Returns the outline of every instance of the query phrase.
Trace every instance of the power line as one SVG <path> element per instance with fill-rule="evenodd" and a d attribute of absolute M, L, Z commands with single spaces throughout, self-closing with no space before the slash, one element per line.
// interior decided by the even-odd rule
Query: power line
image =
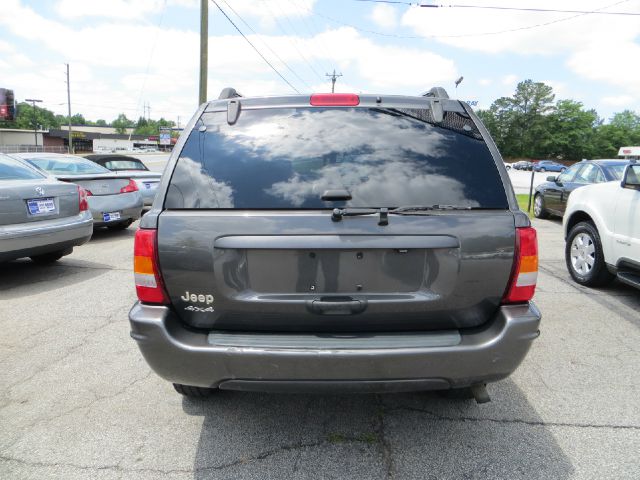
<path fill-rule="evenodd" d="M 296 11 L 296 15 L 305 25 L 320 45 L 326 58 L 324 59 L 318 58 L 320 65 L 325 64 L 324 69 L 329 71 L 332 67 L 328 60 L 332 58 L 333 56 L 328 50 L 324 42 L 319 38 L 320 30 L 316 24 L 314 16 L 310 16 L 310 21 L 307 21 L 306 16 L 304 13 L 304 8 L 299 5 L 297 0 L 289 0 L 289 3 L 295 7 Z"/>
<path fill-rule="evenodd" d="M 314 74 L 322 81 L 324 81 L 317 71 L 311 64 L 310 62 L 298 47 L 295 41 L 287 34 L 286 29 L 282 25 L 278 19 L 269 6 L 267 2 L 263 3 L 263 5 L 268 11 L 270 16 L 272 17 L 279 29 L 291 44 L 298 53 L 303 60 Z M 285 15 L 285 18 L 291 27 L 291 23 Z M 294 31 L 294 36 L 297 35 Z"/>
<path fill-rule="evenodd" d="M 429 8 L 459 8 L 480 9 L 503 10 L 529 12 L 544 13 L 563 13 L 586 14 L 611 15 L 630 16 L 640 16 L 640 12 L 611 12 L 596 10 L 587 11 L 583 10 L 572 10 L 554 9 L 532 8 L 512 7 L 492 6 L 466 5 L 439 5 L 419 4 L 420 7 Z M 367 1 L 371 2 L 377 0 L 355 0 L 358 1 Z"/>
<path fill-rule="evenodd" d="M 220 11 L 231 24 L 240 34 L 255 51 L 283 81 L 292 88 L 295 92 L 299 94 L 300 92 L 273 66 L 246 36 L 220 6 L 215 0 L 211 0 L 213 3 Z"/>
<path fill-rule="evenodd" d="M 612 15 L 629 16 L 640 16 L 640 13 L 634 12 L 605 12 L 597 10 L 577 10 L 555 9 L 549 9 L 533 7 L 511 7 L 497 6 L 475 5 L 445 4 L 427 4 L 389 0 L 351 0 L 357 2 L 375 3 L 396 4 L 410 6 L 416 6 L 424 8 L 462 8 L 479 9 L 502 10 L 543 13 L 563 13 L 586 14 Z"/>
<path fill-rule="evenodd" d="M 496 31 L 449 35 L 405 35 L 380 32 L 360 27 L 328 16 L 321 13 L 308 10 L 311 14 L 341 25 L 353 28 L 361 32 L 379 36 L 403 39 L 422 39 L 429 38 L 433 39 L 446 38 L 465 38 L 497 35 L 542 27 L 575 19 L 590 14 L 597 13 L 601 10 L 615 6 L 623 3 L 627 3 L 630 0 L 623 0 L 594 10 L 547 22 L 534 24 L 532 25 Z M 354 0 L 357 1 L 374 1 L 372 0 Z"/>
<path fill-rule="evenodd" d="M 267 43 L 242 17 L 226 0 L 223 0 L 227 6 L 244 24 L 250 31 L 254 33 L 279 61 L 297 78 L 311 91 L 311 86 L 294 71 Z"/>

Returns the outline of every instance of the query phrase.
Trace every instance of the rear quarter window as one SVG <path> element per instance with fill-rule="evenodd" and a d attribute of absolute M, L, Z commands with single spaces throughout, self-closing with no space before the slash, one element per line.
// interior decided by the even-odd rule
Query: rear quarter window
<path fill-rule="evenodd" d="M 478 208 L 507 209 L 508 205 L 504 186 L 489 150 L 472 119 L 462 114 L 447 112 L 444 123 L 436 124 L 432 122 L 429 110 L 412 109 L 340 108 L 279 108 L 243 110 L 236 124 L 228 125 L 226 112 L 204 113 L 190 134 L 174 168 L 165 202 L 165 208 L 258 209 L 323 209 L 337 206 L 384 207 L 443 204 Z M 321 201 L 322 193 L 334 189 L 346 189 L 353 200 L 337 202 Z"/>

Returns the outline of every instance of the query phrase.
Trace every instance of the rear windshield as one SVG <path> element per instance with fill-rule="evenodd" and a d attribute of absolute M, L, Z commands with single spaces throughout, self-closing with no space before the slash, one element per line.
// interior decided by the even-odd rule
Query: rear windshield
<path fill-rule="evenodd" d="M 625 170 L 628 164 L 621 164 L 619 165 L 609 165 L 605 166 L 605 169 L 610 173 L 611 177 L 615 180 L 621 180 L 623 176 Z"/>
<path fill-rule="evenodd" d="M 0 180 L 17 180 L 40 179 L 44 178 L 44 176 L 40 174 L 32 168 L 22 164 L 21 162 L 5 155 L 0 154 Z"/>
<path fill-rule="evenodd" d="M 446 112 L 445 121 L 437 125 L 432 122 L 429 109 L 334 108 L 278 108 L 243 110 L 234 126 L 227 123 L 227 112 L 204 113 L 190 134 L 177 162 L 165 201 L 165 208 L 256 209 L 321 209 L 339 206 L 388 207 L 443 204 L 479 208 L 508 209 L 505 190 L 491 154 L 472 120 L 461 113 Z M 326 190 L 347 190 L 352 197 L 351 201 L 324 201 L 320 198 Z"/>
<path fill-rule="evenodd" d="M 26 159 L 29 163 L 45 171 L 55 175 L 74 175 L 97 174 L 110 173 L 109 170 L 93 162 L 80 157 L 63 156 L 57 157 L 37 157 Z"/>
<path fill-rule="evenodd" d="M 113 160 L 105 161 L 104 166 L 110 170 L 114 171 L 123 170 L 148 170 L 140 161 L 134 160 L 122 160 Z"/>

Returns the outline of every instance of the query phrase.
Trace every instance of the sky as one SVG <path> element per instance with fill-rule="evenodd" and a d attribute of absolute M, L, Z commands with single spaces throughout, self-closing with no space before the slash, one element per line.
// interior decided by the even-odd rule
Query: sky
<path fill-rule="evenodd" d="M 422 8 L 415 4 L 344 0 L 215 0 L 222 9 L 287 82 L 268 65 L 228 21 L 212 0 L 209 4 L 209 41 L 208 98 L 215 99 L 223 87 L 232 86 L 246 96 L 253 96 L 331 91 L 331 83 L 326 73 L 340 72 L 335 91 L 388 94 L 420 94 L 435 86 L 444 86 L 452 97 L 477 103 L 476 108 L 488 108 L 496 98 L 512 95 L 518 82 L 527 79 L 551 84 L 558 99 L 574 99 L 595 110 L 605 119 L 626 108 L 640 112 L 640 16 L 533 12 L 450 7 Z M 13 89 L 18 102 L 30 97 L 44 100 L 40 105 L 65 116 L 67 112 L 66 62 L 70 65 L 72 113 L 82 113 L 87 119 L 112 121 L 120 112 L 135 120 L 143 114 L 143 104 L 149 104 L 151 118 L 161 117 L 185 124 L 198 107 L 198 85 L 200 0 L 2 0 L 0 15 L 0 87 Z M 466 0 L 456 5 L 527 7 L 589 11 L 640 13 L 640 0 Z M 454 83 L 461 76 L 465 78 L 456 90 Z M 441 4 L 427 0 L 423 4 Z"/>

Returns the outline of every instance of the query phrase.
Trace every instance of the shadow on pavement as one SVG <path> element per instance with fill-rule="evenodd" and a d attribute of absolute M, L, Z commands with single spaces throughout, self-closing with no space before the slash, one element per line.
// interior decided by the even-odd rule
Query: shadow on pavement
<path fill-rule="evenodd" d="M 18 298 L 36 293 L 68 287 L 107 273 L 111 267 L 106 264 L 81 260 L 75 260 L 72 254 L 48 265 L 38 265 L 28 259 L 22 259 L 5 263 L 0 263 L 0 298 L 6 299 L 13 298 Z M 20 287 L 29 287 L 24 289 Z"/>
<path fill-rule="evenodd" d="M 205 400 L 183 399 L 183 409 L 187 414 L 204 418 L 194 466 L 194 478 L 198 480 L 216 478 L 364 478 L 414 478 L 418 479 L 467 478 L 492 478 L 563 479 L 571 476 L 573 467 L 547 427 L 518 387 L 510 379 L 490 386 L 490 392 L 496 392 L 493 402 L 481 406 L 469 401 L 444 399 L 435 393 L 372 395 L 287 395 L 229 392 L 222 391 Z"/>
<path fill-rule="evenodd" d="M 93 234 L 90 241 L 92 244 L 109 242 L 115 239 L 120 240 L 130 238 L 132 242 L 134 237 L 137 229 L 138 223 L 134 223 L 127 228 L 123 230 L 113 230 L 106 227 L 100 227 L 94 228 Z"/>

